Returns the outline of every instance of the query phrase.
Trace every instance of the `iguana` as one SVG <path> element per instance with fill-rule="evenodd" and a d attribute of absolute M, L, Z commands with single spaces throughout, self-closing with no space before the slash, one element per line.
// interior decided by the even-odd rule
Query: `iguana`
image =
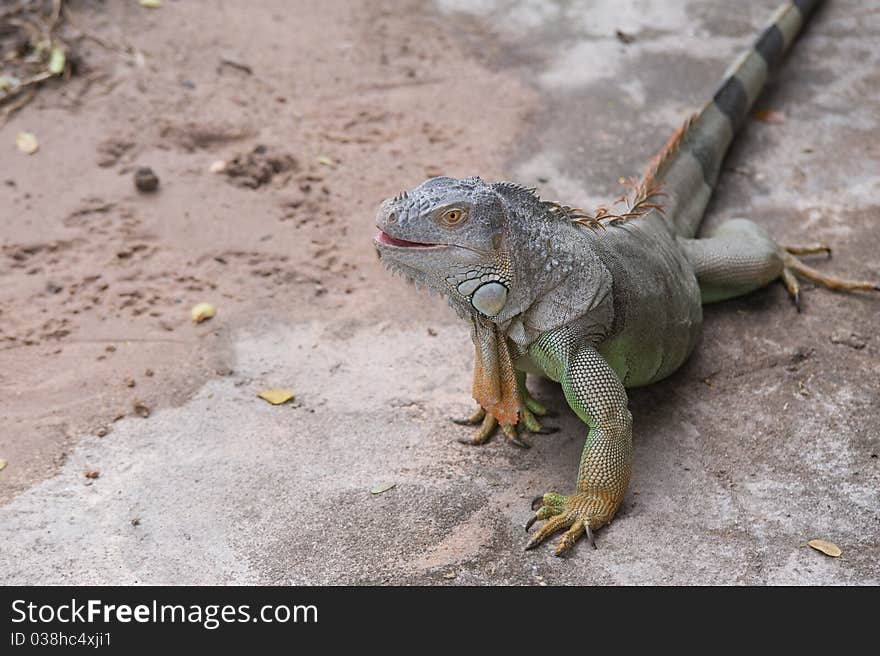
<path fill-rule="evenodd" d="M 533 500 L 539 506 L 525 528 L 546 519 L 525 547 L 530 550 L 555 532 L 566 529 L 555 550 L 562 555 L 584 534 L 595 548 L 593 532 L 612 520 L 623 499 L 632 473 L 632 420 L 625 389 L 655 382 L 673 373 L 693 351 L 702 325 L 701 305 L 740 296 L 780 279 L 800 310 L 798 275 L 836 290 L 880 290 L 879 284 L 837 279 L 808 266 L 795 256 L 830 251 L 826 246 L 780 247 L 761 226 L 743 218 L 726 221 L 709 238 L 694 238 L 735 132 L 742 126 L 767 79 L 820 0 L 795 0 L 779 8 L 753 47 L 732 65 L 714 97 L 676 132 L 620 202 L 589 212 L 540 198 L 535 189 L 508 182 L 487 183 L 478 177 L 460 179 L 438 176 L 383 202 L 378 212 L 375 245 L 383 263 L 420 285 L 448 297 L 451 306 L 471 323 L 475 354 L 473 395 L 480 407 L 467 422 L 481 426 L 469 443 L 483 444 L 499 424 L 508 441 L 526 447 L 519 430 L 540 432 L 545 408 L 530 395 L 525 385 L 527 372 L 559 381 L 569 406 L 588 428 L 574 493 L 549 492 Z"/>

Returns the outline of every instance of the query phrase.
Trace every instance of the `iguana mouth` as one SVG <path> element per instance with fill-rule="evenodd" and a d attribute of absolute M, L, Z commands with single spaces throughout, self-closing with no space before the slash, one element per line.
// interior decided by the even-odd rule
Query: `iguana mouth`
<path fill-rule="evenodd" d="M 396 238 L 379 229 L 379 231 L 374 239 L 378 244 L 407 248 L 423 248 L 440 247 L 445 246 L 445 244 L 423 243 L 409 241 Z"/>

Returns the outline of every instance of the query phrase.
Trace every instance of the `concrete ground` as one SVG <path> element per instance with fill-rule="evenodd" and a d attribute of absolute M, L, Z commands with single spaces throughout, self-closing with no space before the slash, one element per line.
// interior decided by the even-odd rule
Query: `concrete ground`
<path fill-rule="evenodd" d="M 568 490 L 573 482 L 584 432 L 554 385 L 535 381 L 532 390 L 558 412 L 559 434 L 532 437 L 532 450 L 516 450 L 498 439 L 479 449 L 456 443 L 467 431 L 447 419 L 468 412 L 471 356 L 466 326 L 401 282 L 388 278 L 384 300 L 365 317 L 274 316 L 270 311 L 226 329 L 225 338 L 234 355 L 231 374 L 210 380 L 185 404 L 117 422 L 109 437 L 82 436 L 56 475 L 24 491 L 0 508 L 0 578 L 4 583 L 341 584 L 880 584 L 880 298 L 806 289 L 803 314 L 796 314 L 779 284 L 737 301 L 707 308 L 703 341 L 683 369 L 662 383 L 630 392 L 635 430 L 634 476 L 626 500 L 613 524 L 599 532 L 597 552 L 582 544 L 561 560 L 546 546 L 523 553 L 530 498 L 551 489 Z M 637 173 L 674 128 L 710 94 L 730 60 L 751 41 L 776 4 L 775 0 L 676 2 L 637 0 L 580 3 L 519 0 L 441 1 L 437 5 L 476 65 L 520 76 L 541 99 L 519 143 L 509 143 L 508 176 L 572 204 L 590 206 L 618 195 L 617 177 Z M 840 0 L 821 11 L 761 101 L 774 120 L 751 120 L 727 163 L 707 228 L 735 215 L 755 218 L 783 242 L 829 242 L 835 258 L 816 266 L 854 277 L 880 279 L 880 46 L 880 13 L 855 0 Z M 254 398 L 259 389 L 286 386 L 298 393 L 293 404 L 273 407 Z M 831 540 L 844 552 L 835 560 L 805 546 L 813 538 Z M 369 491 L 387 482 L 396 485 L 379 495 Z M 369 210 L 351 221 L 370 223 Z M 415 309 L 401 317 L 396 304 Z"/>

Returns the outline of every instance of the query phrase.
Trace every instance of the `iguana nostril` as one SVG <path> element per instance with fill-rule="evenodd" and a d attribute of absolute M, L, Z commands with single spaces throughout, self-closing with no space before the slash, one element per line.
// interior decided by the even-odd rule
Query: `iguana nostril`
<path fill-rule="evenodd" d="M 397 215 L 395 212 L 391 212 L 387 217 L 386 221 L 390 224 L 393 224 L 397 222 Z"/>

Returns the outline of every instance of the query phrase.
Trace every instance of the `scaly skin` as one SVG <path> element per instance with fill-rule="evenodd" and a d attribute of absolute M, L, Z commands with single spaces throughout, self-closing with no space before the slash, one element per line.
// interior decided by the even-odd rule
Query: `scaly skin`
<path fill-rule="evenodd" d="M 641 183 L 634 183 L 624 209 L 601 208 L 591 213 L 541 199 L 534 191 L 510 182 L 487 183 L 479 178 L 434 178 L 382 204 L 377 215 L 376 247 L 384 264 L 418 284 L 448 297 L 451 306 L 471 324 L 475 349 L 474 396 L 482 408 L 467 422 L 482 425 L 469 444 L 483 444 L 498 424 L 510 443 L 525 446 L 517 427 L 541 433 L 537 417 L 544 409 L 527 393 L 525 371 L 560 382 L 568 404 L 588 428 L 575 489 L 571 494 L 547 493 L 535 500 L 542 502 L 527 526 L 546 520 L 525 548 L 534 547 L 556 531 L 566 529 L 555 551 L 563 554 L 584 534 L 593 544 L 593 531 L 611 522 L 626 493 L 632 466 L 632 424 L 625 388 L 651 383 L 669 375 L 683 363 L 696 344 L 702 321 L 702 304 L 740 296 L 780 278 L 800 308 L 799 276 L 838 290 L 879 290 L 877 283 L 848 281 L 827 276 L 801 262 L 796 255 L 831 251 L 824 245 L 782 248 L 759 226 L 742 218 L 726 222 L 710 238 L 694 239 L 736 128 L 742 124 L 767 78 L 768 72 L 791 44 L 818 1 L 797 0 L 780 8 L 753 48 L 736 62 L 713 99 L 678 131 L 650 165 Z"/>

